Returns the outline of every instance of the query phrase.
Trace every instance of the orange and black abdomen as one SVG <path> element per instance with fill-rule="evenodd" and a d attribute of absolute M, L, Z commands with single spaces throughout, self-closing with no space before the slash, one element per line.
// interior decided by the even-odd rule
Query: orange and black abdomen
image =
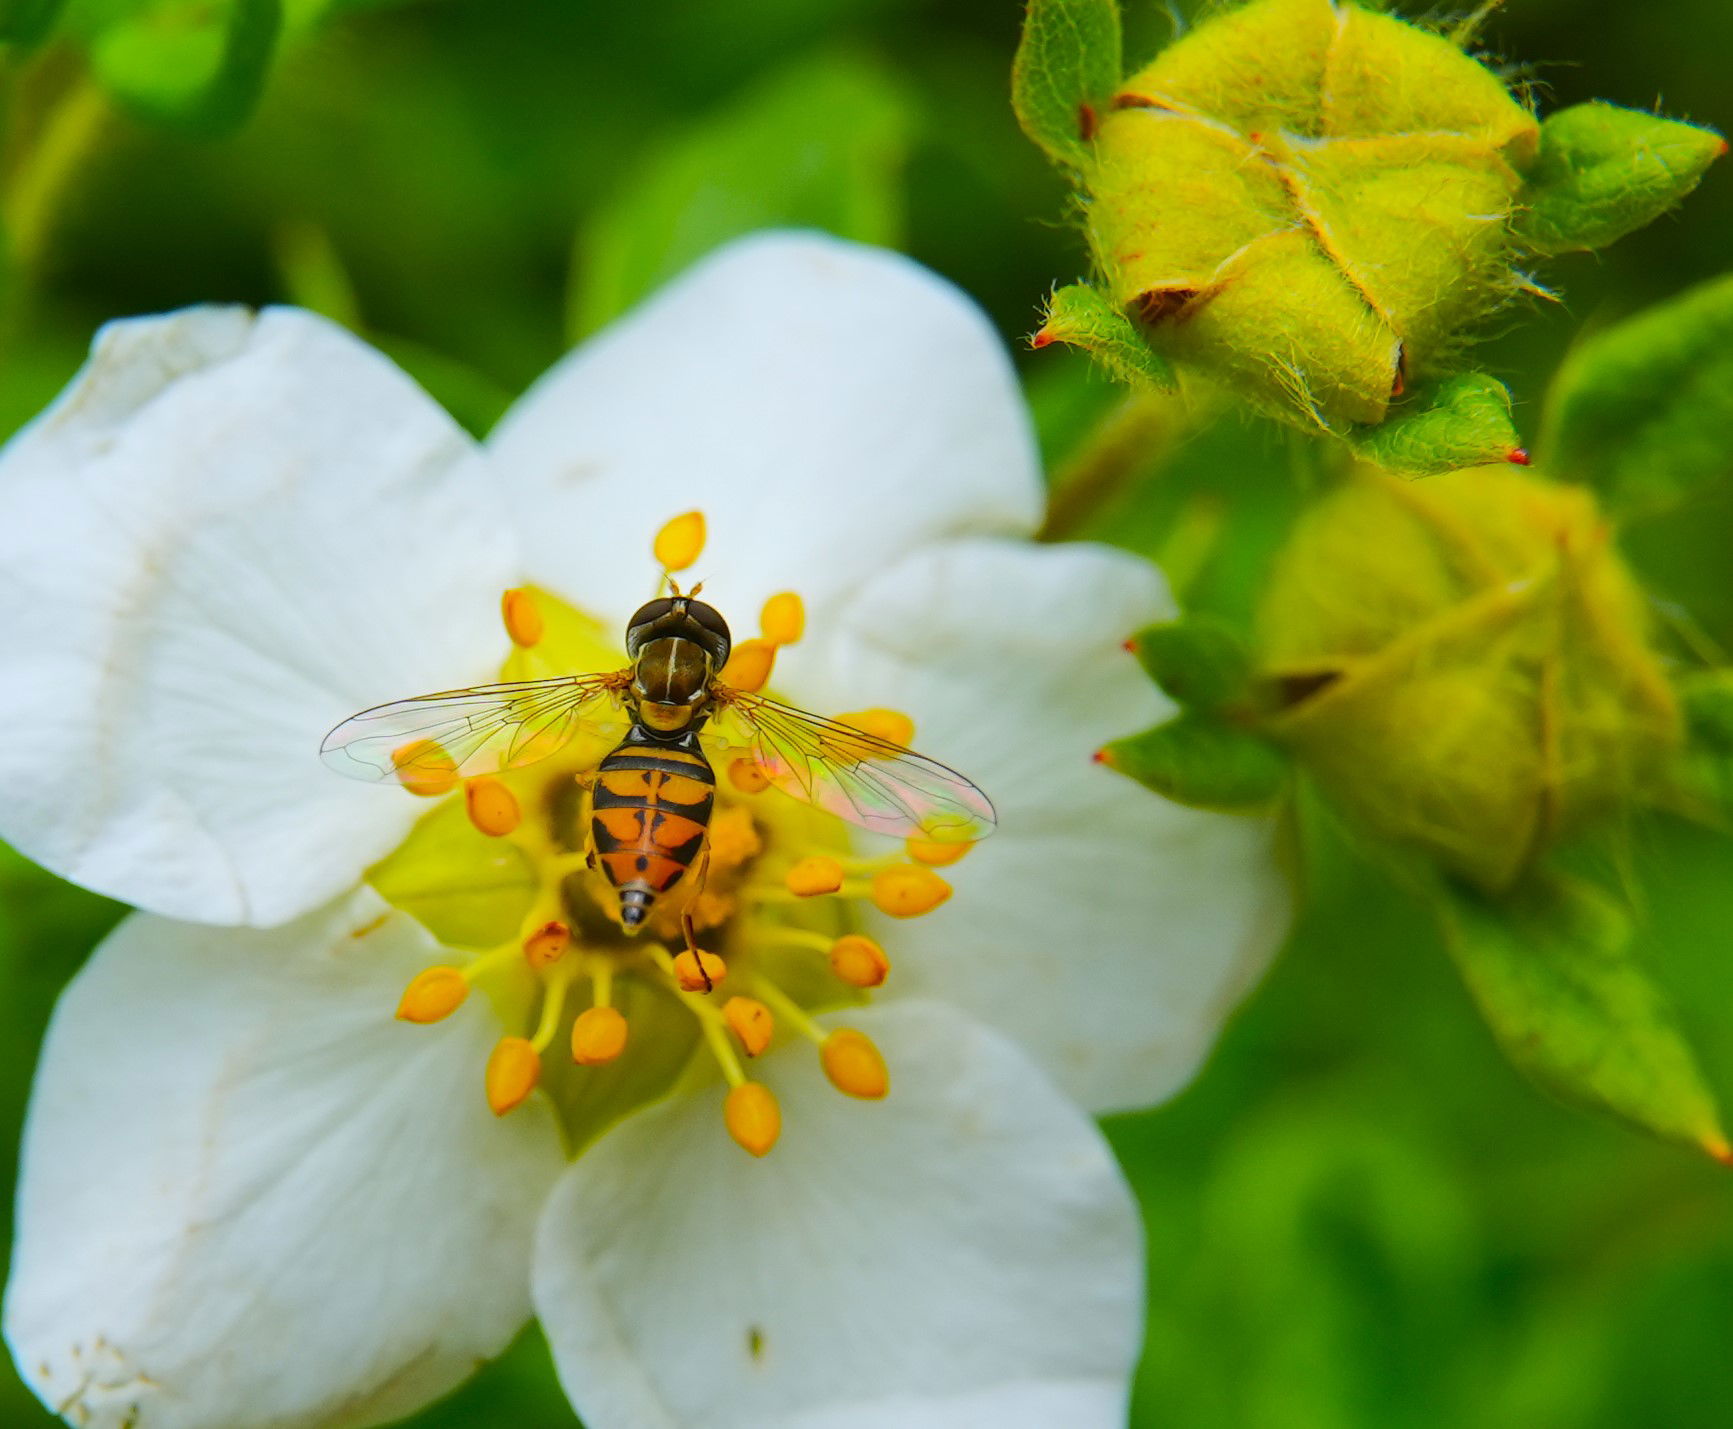
<path fill-rule="evenodd" d="M 677 883 L 701 852 L 714 801 L 715 776 L 694 739 L 664 744 L 629 737 L 599 764 L 592 791 L 592 839 L 597 863 L 619 893 L 622 921 L 629 930 L 642 924 L 654 900 Z"/>

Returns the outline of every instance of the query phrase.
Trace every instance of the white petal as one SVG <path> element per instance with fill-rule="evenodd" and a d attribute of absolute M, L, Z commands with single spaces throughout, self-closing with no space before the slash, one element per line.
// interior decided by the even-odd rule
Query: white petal
<path fill-rule="evenodd" d="M 1029 531 L 1039 518 L 1042 488 L 1027 419 L 1003 346 L 980 311 L 959 290 L 901 256 L 817 235 L 772 233 L 730 244 L 552 370 L 507 417 L 488 444 L 513 503 L 532 574 L 583 607 L 618 624 L 656 591 L 650 541 L 664 521 L 691 508 L 706 512 L 711 541 L 695 575 L 744 638 L 768 594 L 793 588 L 820 622 L 841 593 L 904 552 L 946 533 Z"/>
<path fill-rule="evenodd" d="M 590 1429 L 1114 1429 L 1123 1424 L 1141 1311 L 1141 1259 L 1136 1207 L 1101 1136 L 1011 1044 L 944 1007 L 907 1004 L 857 1012 L 849 1020 L 876 1038 L 891 1067 L 892 1092 L 884 1103 L 849 1102 L 827 1086 L 806 1048 L 770 1054 L 760 1071 L 783 1103 L 783 1139 L 762 1162 L 747 1157 L 724 1134 L 719 1089 L 677 1099 L 630 1118 L 571 1167 L 550 1200 L 538 1234 L 533 1294 L 563 1383 Z"/>
<path fill-rule="evenodd" d="M 43 1401 L 87 1429 L 249 1429 L 364 1425 L 392 1419 L 445 1392 L 506 1343 L 528 1314 L 528 1258 L 535 1217 L 564 1160 L 549 1109 L 533 1102 L 501 1121 L 485 1108 L 480 1077 L 498 1024 L 480 997 L 438 1027 L 414 1027 L 391 1018 L 400 987 L 438 951 L 410 920 L 363 895 L 272 932 L 214 929 L 137 914 L 121 925 L 64 994 L 48 1036 L 27 1122 L 5 1331 L 20 1372 Z"/>
<path fill-rule="evenodd" d="M 1136 629 L 1173 611 L 1154 569 L 1129 555 L 1090 545 L 1044 547 L 975 539 L 934 546 L 885 572 L 846 607 L 806 695 L 828 711 L 886 704 L 912 715 L 920 750 L 955 766 L 985 788 L 1000 812 L 1000 830 L 945 873 L 957 896 L 928 916 L 878 928 L 893 962 L 891 990 L 952 1001 L 1022 1042 L 1075 1098 L 1097 1111 L 1148 1104 L 1170 1095 L 1189 1079 L 1234 1003 L 1266 965 L 1285 933 L 1289 902 L 1267 821 L 1193 810 L 1171 803 L 1090 761 L 1103 741 L 1146 728 L 1173 710 L 1120 645 Z"/>
<path fill-rule="evenodd" d="M 9 736 L 0 746 L 0 836 L 64 877 L 154 911 L 206 922 L 278 923 L 329 900 L 393 845 L 424 806 L 399 792 L 367 788 L 328 774 L 317 757 L 321 737 L 339 720 L 369 703 L 483 679 L 506 653 L 496 603 L 513 578 L 513 551 L 468 437 L 389 362 L 326 321 L 293 310 L 202 309 L 106 327 L 85 370 L 56 404 L 0 453 L 0 716 Z"/>

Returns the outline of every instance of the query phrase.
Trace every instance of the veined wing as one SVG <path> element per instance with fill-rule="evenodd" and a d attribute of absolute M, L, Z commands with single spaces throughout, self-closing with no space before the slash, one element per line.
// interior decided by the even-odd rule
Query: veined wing
<path fill-rule="evenodd" d="M 938 842 L 967 842 L 982 839 L 996 828 L 996 815 L 990 799 L 966 777 L 934 760 L 840 722 L 826 719 L 762 696 L 714 684 L 711 689 L 722 717 L 721 737 L 750 748 L 755 761 L 775 787 L 867 830 L 898 837 L 914 836 Z"/>
<path fill-rule="evenodd" d="M 413 697 L 366 709 L 334 728 L 321 743 L 321 756 L 328 767 L 351 778 L 376 781 L 393 780 L 426 790 L 466 777 L 529 764 L 550 756 L 586 730 L 600 731 L 621 720 L 621 692 L 630 684 L 631 672 L 625 671 L 479 686 Z"/>

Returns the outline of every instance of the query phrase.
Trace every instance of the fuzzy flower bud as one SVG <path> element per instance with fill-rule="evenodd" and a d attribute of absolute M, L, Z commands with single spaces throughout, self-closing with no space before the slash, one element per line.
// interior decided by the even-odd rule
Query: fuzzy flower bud
<path fill-rule="evenodd" d="M 1682 736 L 1678 703 L 1649 644 L 1644 600 L 1611 543 L 1611 531 L 1587 491 L 1497 467 L 1471 469 L 1414 484 L 1360 466 L 1301 519 L 1266 589 L 1259 630 L 1261 667 L 1283 706 L 1264 730 L 1292 751 L 1336 806 L 1381 839 L 1424 851 L 1455 873 L 1491 891 L 1508 887 L 1547 846 L 1595 817 L 1654 790 Z"/>

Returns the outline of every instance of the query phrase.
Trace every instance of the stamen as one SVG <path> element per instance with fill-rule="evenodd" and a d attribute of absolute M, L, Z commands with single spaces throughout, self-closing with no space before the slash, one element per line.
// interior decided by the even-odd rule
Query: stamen
<path fill-rule="evenodd" d="M 827 1077 L 837 1089 L 852 1097 L 870 1100 L 882 1099 L 889 1091 L 888 1070 L 881 1054 L 869 1037 L 855 1029 L 841 1027 L 827 1037 L 821 1049 L 821 1062 Z"/>
<path fill-rule="evenodd" d="M 880 707 L 839 715 L 837 721 L 892 744 L 906 747 L 912 744 L 915 732 L 914 722 L 909 716 L 898 711 Z"/>
<path fill-rule="evenodd" d="M 466 810 L 471 823 L 483 834 L 493 837 L 502 837 L 515 831 L 523 818 L 517 797 L 499 780 L 484 776 L 469 780 L 465 787 Z"/>
<path fill-rule="evenodd" d="M 547 968 L 558 962 L 571 946 L 572 938 L 570 928 L 563 922 L 555 920 L 544 924 L 525 938 L 522 945 L 524 956 L 534 968 Z"/>
<path fill-rule="evenodd" d="M 735 645 L 718 678 L 725 684 L 745 692 L 760 691 L 769 680 L 774 667 L 777 645 L 765 639 L 749 639 Z"/>
<path fill-rule="evenodd" d="M 515 645 L 521 648 L 529 648 L 540 642 L 545 632 L 545 620 L 533 595 L 528 589 L 514 588 L 503 593 L 501 604 L 502 620 L 509 636 Z"/>
<path fill-rule="evenodd" d="M 837 859 L 824 855 L 812 855 L 800 860 L 789 869 L 784 880 L 787 890 L 799 897 L 811 897 L 834 893 L 842 888 L 845 876 L 844 869 Z"/>
<path fill-rule="evenodd" d="M 748 795 L 759 793 L 769 787 L 770 779 L 756 761 L 746 756 L 734 758 L 728 765 L 726 772 L 730 783 L 740 792 Z"/>
<path fill-rule="evenodd" d="M 946 901 L 952 893 L 951 885 L 922 865 L 903 865 L 883 871 L 873 878 L 871 889 L 872 902 L 882 911 L 894 917 L 906 918 L 925 914 Z"/>
<path fill-rule="evenodd" d="M 906 842 L 906 848 L 910 857 L 920 863 L 934 867 L 943 867 L 960 861 L 974 845 L 970 841 L 941 842 L 910 837 Z"/>
<path fill-rule="evenodd" d="M 568 968 L 549 975 L 541 1013 L 531 1044 L 538 1056 L 551 1044 L 562 1017 L 568 989 L 575 973 Z"/>
<path fill-rule="evenodd" d="M 859 934 L 848 934 L 835 940 L 828 949 L 828 961 L 835 975 L 849 985 L 859 988 L 874 988 L 883 984 L 889 972 L 888 959 L 882 948 L 876 941 Z"/>
<path fill-rule="evenodd" d="M 771 596 L 764 605 L 760 619 L 760 629 L 764 638 L 776 645 L 789 645 L 800 641 L 804 631 L 804 606 L 800 596 L 792 592 L 783 592 Z"/>
<path fill-rule="evenodd" d="M 686 949 L 673 958 L 672 969 L 676 981 L 683 991 L 697 993 L 709 991 L 727 976 L 726 964 L 719 955 L 700 949 Z"/>
<path fill-rule="evenodd" d="M 438 742 L 430 739 L 417 739 L 392 751 L 392 759 L 400 784 L 412 794 L 422 797 L 436 797 L 447 793 L 458 784 L 457 764 Z"/>
<path fill-rule="evenodd" d="M 485 1087 L 488 1104 L 496 1115 L 502 1116 L 521 1104 L 534 1089 L 539 1079 L 541 1067 L 539 1055 L 530 1041 L 522 1037 L 506 1036 L 498 1042 L 490 1055 L 485 1074 Z"/>
<path fill-rule="evenodd" d="M 702 511 L 694 510 L 671 519 L 658 531 L 653 544 L 653 553 L 656 560 L 670 573 L 682 571 L 694 564 L 701 556 L 706 542 L 706 522 Z"/>
<path fill-rule="evenodd" d="M 596 1005 L 587 1009 L 574 1021 L 571 1033 L 571 1051 L 574 1062 L 587 1066 L 602 1065 L 613 1061 L 621 1055 L 628 1041 L 629 1027 L 625 1017 L 611 1005 Z"/>
<path fill-rule="evenodd" d="M 398 1019 L 421 1024 L 437 1023 L 452 1014 L 465 1000 L 469 992 L 469 982 L 459 969 L 448 966 L 436 966 L 422 970 L 405 988 L 395 1015 Z"/>
<path fill-rule="evenodd" d="M 733 996 L 723 1005 L 722 1014 L 748 1057 L 758 1057 L 769 1044 L 774 1034 L 774 1019 L 770 1010 L 763 1002 L 745 996 Z"/>
<path fill-rule="evenodd" d="M 773 1148 L 780 1135 L 781 1123 L 780 1109 L 774 1096 L 765 1085 L 754 1082 L 743 1082 L 731 1088 L 724 1103 L 725 1124 L 730 1135 L 743 1149 L 756 1157 L 763 1157 Z"/>

